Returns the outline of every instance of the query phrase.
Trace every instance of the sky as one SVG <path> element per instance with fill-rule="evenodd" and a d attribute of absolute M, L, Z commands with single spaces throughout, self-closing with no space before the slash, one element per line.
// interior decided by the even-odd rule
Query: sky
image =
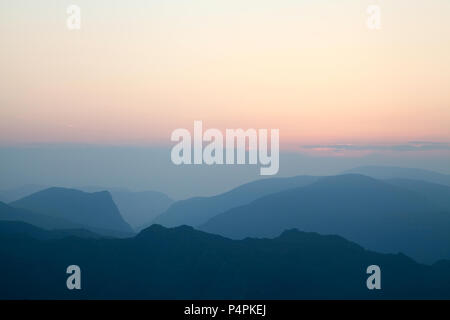
<path fill-rule="evenodd" d="M 112 1 L 62 0 L 0 0 L 0 146 L 5 148 L 38 145 L 82 144 L 86 145 L 167 147 L 171 145 L 170 133 L 178 127 L 192 130 L 193 120 L 202 120 L 206 128 L 275 128 L 280 130 L 281 150 L 310 156 L 363 158 L 383 154 L 390 159 L 406 159 L 420 155 L 420 166 L 450 172 L 450 168 L 441 164 L 450 158 L 450 2 L 446 0 L 335 0 L 278 0 L 234 0 L 222 1 L 200 0 L 147 1 L 143 0 Z M 81 7 L 81 30 L 71 31 L 66 28 L 67 8 L 71 3 Z M 375 3 L 381 7 L 381 30 L 368 30 L 366 7 Z"/>
<path fill-rule="evenodd" d="M 450 21 L 450 4 L 447 0 L 418 1 L 377 1 L 382 11 L 382 29 L 374 32 L 366 27 L 368 1 L 264 1 L 259 0 L 223 1 L 192 0 L 188 1 L 31 1 L 0 1 L 1 66 L 0 95 L 1 102 L 0 143 L 5 144 L 40 142 L 119 143 L 169 143 L 170 132 L 179 127 L 191 127 L 194 120 L 203 120 L 206 126 L 217 128 L 279 128 L 285 145 L 343 143 L 397 143 L 411 141 L 449 142 L 450 138 Z M 69 31 L 66 27 L 66 7 L 73 3 L 81 7 L 81 31 Z"/>

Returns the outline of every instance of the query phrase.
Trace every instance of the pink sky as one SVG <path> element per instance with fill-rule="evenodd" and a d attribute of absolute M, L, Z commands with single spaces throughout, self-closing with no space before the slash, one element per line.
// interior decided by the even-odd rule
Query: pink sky
<path fill-rule="evenodd" d="M 450 6 L 449 1 L 379 1 L 382 11 L 382 31 L 369 31 L 365 26 L 367 1 L 316 1 L 312 4 L 287 1 L 267 2 L 244 1 L 219 4 L 211 1 L 174 2 L 170 4 L 147 4 L 134 0 L 120 7 L 103 2 L 79 1 L 82 12 L 82 30 L 73 32 L 65 28 L 65 4 L 55 0 L 26 10 L 22 0 L 0 5 L 1 68 L 0 89 L 0 144 L 43 143 L 64 142 L 122 144 L 170 144 L 170 131 L 181 127 L 192 129 L 193 120 L 202 120 L 205 127 L 224 128 L 279 128 L 283 148 L 295 148 L 300 145 L 359 144 L 397 145 L 414 141 L 450 142 L 450 40 Z"/>

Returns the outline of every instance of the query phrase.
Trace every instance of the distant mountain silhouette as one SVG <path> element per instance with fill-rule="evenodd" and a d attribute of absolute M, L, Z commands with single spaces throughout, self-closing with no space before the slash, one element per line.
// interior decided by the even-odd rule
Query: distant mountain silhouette
<path fill-rule="evenodd" d="M 0 221 L 0 235 L 6 236 L 9 238 L 14 238 L 21 239 L 27 237 L 40 240 L 59 239 L 70 237 L 89 238 L 97 239 L 102 237 L 90 231 L 79 229 L 74 229 L 46 230 L 39 228 L 27 223 L 16 221 Z"/>
<path fill-rule="evenodd" d="M 7 203 L 12 202 L 36 192 L 40 191 L 47 188 L 46 186 L 38 185 L 30 185 L 32 184 L 6 190 L 0 190 L 0 201 Z"/>
<path fill-rule="evenodd" d="M 11 203 L 9 204 L 14 207 L 28 210 L 43 215 L 66 220 L 72 223 L 86 227 L 95 232 L 102 230 L 109 230 L 115 232 L 127 234 L 132 234 L 133 232 L 130 226 L 124 221 L 112 199 L 111 195 L 107 192 L 86 193 L 78 190 L 63 188 L 50 188 L 38 192 Z"/>
<path fill-rule="evenodd" d="M 405 179 L 420 180 L 450 186 L 450 175 L 443 174 L 428 170 L 412 168 L 393 167 L 387 166 L 362 166 L 343 172 L 346 173 L 351 173 L 360 174 L 368 176 L 379 179 L 403 178 Z"/>
<path fill-rule="evenodd" d="M 140 228 L 144 225 L 150 224 L 155 218 L 166 210 L 174 201 L 166 195 L 162 193 L 153 191 L 131 192 L 110 191 L 113 199 L 125 220 L 136 230 Z"/>
<path fill-rule="evenodd" d="M 78 188 L 81 190 L 88 192 L 109 191 L 121 214 L 125 221 L 131 225 L 134 230 L 139 230 L 144 226 L 150 225 L 154 218 L 164 212 L 174 201 L 165 194 L 160 192 L 152 191 L 131 191 L 125 188 L 108 188 L 102 187 L 89 186 Z"/>
<path fill-rule="evenodd" d="M 440 208 L 445 211 L 450 212 L 450 186 L 423 181 L 417 180 L 406 179 L 398 178 L 385 180 L 386 182 L 415 192 L 420 194 L 424 196 L 429 200 L 435 204 Z"/>
<path fill-rule="evenodd" d="M 197 197 L 175 202 L 163 213 L 154 219 L 153 223 L 169 227 L 184 225 L 198 226 L 204 223 L 213 217 L 232 208 L 246 204 L 266 195 L 297 187 L 308 185 L 316 181 L 319 177 L 309 176 L 297 176 L 288 178 L 272 178 L 259 180 L 242 185 L 227 192 L 222 194 L 210 197 Z"/>
<path fill-rule="evenodd" d="M 315 233 L 306 233 L 295 230 L 286 231 L 274 239 L 250 239 L 234 241 L 218 236 L 197 231 L 187 226 L 170 229 L 157 225 L 152 226 L 133 238 L 123 239 L 85 239 L 69 237 L 63 239 L 37 240 L 25 235 L 20 238 L 16 234 L 12 234 L 0 223 L 0 273 L 2 277 L 0 299 L 213 299 L 363 299 L 450 298 L 450 263 L 444 260 L 432 266 L 420 265 L 404 255 L 381 254 L 365 250 L 361 247 L 338 236 L 321 236 Z M 65 287 L 67 276 L 66 267 L 73 264 L 80 265 L 82 290 L 69 290 Z M 366 268 L 373 263 L 381 267 L 381 290 L 368 290 L 366 286 Z"/>
<path fill-rule="evenodd" d="M 337 234 L 373 250 L 384 252 L 402 252 L 422 262 L 432 262 L 442 258 L 450 258 L 450 212 L 445 212 L 426 197 L 416 192 L 365 176 L 352 174 L 338 176 L 326 177 L 308 186 L 289 190 L 266 196 L 247 205 L 235 208 L 216 216 L 200 227 L 201 230 L 237 239 L 248 237 L 272 237 L 289 228 L 296 228 L 306 231 L 312 231 L 324 234 Z"/>

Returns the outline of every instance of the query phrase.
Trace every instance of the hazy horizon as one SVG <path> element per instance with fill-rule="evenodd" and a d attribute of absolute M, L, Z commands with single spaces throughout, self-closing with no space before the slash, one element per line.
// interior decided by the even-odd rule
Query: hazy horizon
<path fill-rule="evenodd" d="M 126 188 L 137 191 L 151 190 L 165 193 L 175 199 L 180 199 L 196 196 L 208 196 L 224 192 L 241 184 L 263 178 L 259 173 L 258 166 L 252 165 L 193 165 L 175 166 L 170 160 L 170 147 L 86 145 L 67 145 L 61 145 L 0 147 L 0 177 L 0 189 L 8 189 L 29 184 L 49 186 L 78 187 L 95 186 L 113 188 Z M 334 175 L 359 166 L 392 166 L 418 168 L 439 172 L 445 174 L 450 174 L 450 157 L 447 152 L 438 155 L 430 155 L 421 151 L 387 151 L 383 149 L 379 151 L 360 156 L 332 156 L 314 155 L 306 153 L 280 151 L 280 170 L 278 174 L 270 177 L 285 177 L 299 175 Z"/>

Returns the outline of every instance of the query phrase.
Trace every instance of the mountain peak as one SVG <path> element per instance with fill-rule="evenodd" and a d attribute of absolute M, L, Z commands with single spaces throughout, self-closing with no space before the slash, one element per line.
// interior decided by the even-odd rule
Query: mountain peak
<path fill-rule="evenodd" d="M 150 235 L 157 235 L 178 234 L 184 234 L 199 233 L 200 231 L 195 230 L 193 227 L 185 225 L 177 226 L 179 227 L 169 228 L 165 227 L 159 224 L 153 224 L 148 227 L 142 230 L 137 236 L 138 237 L 144 237 Z"/>
<path fill-rule="evenodd" d="M 106 190 L 99 191 L 93 192 L 87 192 L 76 189 L 63 187 L 50 187 L 48 188 L 47 188 L 32 194 L 19 200 L 25 199 L 25 198 L 33 196 L 47 194 L 54 195 L 58 194 L 59 195 L 89 195 L 106 196 L 112 199 L 110 192 Z"/>
<path fill-rule="evenodd" d="M 102 230 L 109 230 L 127 233 L 132 233 L 131 227 L 124 221 L 109 192 L 103 191 L 93 193 L 89 193 L 74 189 L 56 187 L 52 187 L 35 193 L 13 202 L 10 205 L 14 207 L 24 209 L 44 215 L 60 218 L 87 227 L 96 232 Z"/>

